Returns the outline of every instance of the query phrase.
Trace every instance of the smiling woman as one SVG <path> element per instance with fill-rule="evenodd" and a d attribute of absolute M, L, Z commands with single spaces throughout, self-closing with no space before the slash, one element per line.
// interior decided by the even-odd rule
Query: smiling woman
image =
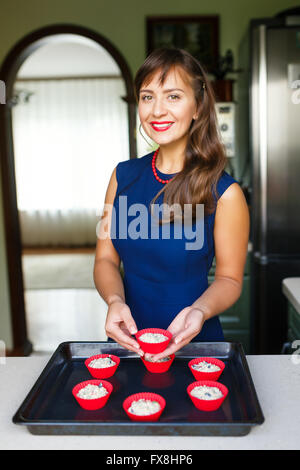
<path fill-rule="evenodd" d="M 161 146 L 170 143 L 174 145 L 179 146 L 184 150 L 188 131 L 192 120 L 196 119 L 197 115 L 197 105 L 193 91 L 189 83 L 185 80 L 181 69 L 174 67 L 167 76 L 163 84 L 161 82 L 160 72 L 156 72 L 150 83 L 147 86 L 148 89 L 143 88 L 140 90 L 139 109 L 140 120 L 143 128 L 150 138 Z M 181 168 L 165 168 L 163 164 L 159 165 L 157 160 L 156 165 L 160 167 L 160 171 L 167 173 L 173 173 L 181 170 Z M 159 159 L 163 159 L 161 150 Z"/>
<path fill-rule="evenodd" d="M 94 269 L 94 281 L 99 292 L 108 305 L 106 324 L 106 334 L 126 348 L 144 355 L 132 335 L 141 329 L 155 327 L 166 329 L 172 333 L 172 339 L 163 353 L 156 354 L 153 359 L 158 360 L 173 353 L 191 341 L 223 341 L 224 337 L 218 315 L 232 305 L 240 297 L 249 233 L 249 219 L 247 205 L 239 185 L 225 170 L 226 162 L 224 149 L 219 140 L 213 91 L 202 66 L 189 54 L 181 49 L 163 49 L 155 50 L 146 60 L 137 73 L 135 80 L 135 90 L 141 124 L 145 132 L 158 146 L 157 150 L 141 158 L 118 163 L 112 175 L 107 190 L 105 202 L 113 206 L 116 217 L 111 217 L 111 234 L 118 233 L 119 214 L 123 211 L 122 201 L 126 196 L 127 206 L 132 208 L 142 204 L 148 207 L 147 228 L 153 225 L 153 209 L 155 201 L 163 202 L 169 211 L 168 223 L 172 222 L 168 236 L 164 236 L 165 217 L 159 220 L 160 230 L 157 237 L 145 236 L 144 227 L 140 228 L 141 237 L 120 236 L 98 239 Z M 186 243 L 187 237 L 178 237 L 176 230 L 178 219 L 174 206 L 182 209 L 181 222 L 195 227 L 204 221 L 204 239 L 201 246 Z M 209 286 L 207 277 L 215 255 L 216 271 L 214 282 Z M 197 214 L 198 206 L 203 206 L 204 217 L 199 221 Z M 119 267 L 122 260 L 124 268 L 124 280 L 120 275 Z M 187 223 L 186 208 L 192 217 Z M 127 225 L 132 222 L 128 216 Z"/>
<path fill-rule="evenodd" d="M 161 189 L 157 196 L 165 191 L 165 202 L 169 204 L 191 202 L 193 206 L 193 214 L 195 215 L 195 204 L 204 203 L 206 213 L 212 213 L 215 209 L 216 185 L 226 165 L 225 150 L 219 139 L 214 94 L 204 69 L 198 61 L 185 51 L 176 49 L 159 49 L 148 57 L 138 72 L 135 78 L 135 91 L 139 104 L 139 112 L 141 123 L 146 133 L 160 146 L 156 161 L 156 166 L 162 173 L 178 173 L 177 178 L 169 185 Z M 153 122 L 160 123 L 166 120 L 168 115 L 170 126 L 164 128 L 165 132 L 158 134 L 157 125 L 153 127 Z"/>

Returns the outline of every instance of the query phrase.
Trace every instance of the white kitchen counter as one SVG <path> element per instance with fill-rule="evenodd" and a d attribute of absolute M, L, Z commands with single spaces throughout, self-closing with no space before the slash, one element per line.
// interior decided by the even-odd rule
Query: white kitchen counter
<path fill-rule="evenodd" d="M 0 363 L 0 449 L 86 449 L 125 450 L 129 451 L 149 449 L 155 450 L 242 449 L 300 449 L 299 425 L 300 421 L 300 355 L 260 356 L 247 356 L 247 360 L 265 420 L 262 425 L 254 426 L 248 435 L 239 437 L 167 436 L 42 436 L 31 435 L 25 426 L 16 425 L 12 422 L 12 418 L 37 379 L 48 361 L 50 356 L 18 358 L 6 358 L 6 364 Z"/>
<path fill-rule="evenodd" d="M 292 305 L 299 314 L 300 316 L 300 277 L 293 277 L 291 278 L 285 278 L 282 282 L 282 290 L 284 294 Z"/>

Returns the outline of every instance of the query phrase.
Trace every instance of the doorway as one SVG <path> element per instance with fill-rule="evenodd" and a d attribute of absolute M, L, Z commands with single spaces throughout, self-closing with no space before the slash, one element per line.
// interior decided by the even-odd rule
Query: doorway
<path fill-rule="evenodd" d="M 93 260 L 96 242 L 96 225 L 101 213 L 106 189 L 111 173 L 118 162 L 136 156 L 134 135 L 135 125 L 135 105 L 130 72 L 124 60 L 111 44 L 96 33 L 68 25 L 41 30 L 24 39 L 22 52 L 19 44 L 6 60 L 1 72 L 7 87 L 7 96 L 5 127 L 0 134 L 5 136 L 6 147 L 1 149 L 3 164 L 2 169 L 9 278 L 14 341 L 14 348 L 17 354 L 27 354 L 32 350 L 38 353 L 53 351 L 61 341 L 82 340 L 104 340 L 104 324 L 107 307 L 95 289 L 92 278 Z M 15 228 L 13 240 L 9 228 L 12 222 Z"/>

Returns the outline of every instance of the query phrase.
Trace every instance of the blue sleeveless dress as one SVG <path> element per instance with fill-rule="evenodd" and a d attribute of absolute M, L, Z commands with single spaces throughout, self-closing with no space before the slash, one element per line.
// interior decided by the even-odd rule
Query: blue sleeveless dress
<path fill-rule="evenodd" d="M 118 184 L 115 200 L 110 234 L 113 244 L 123 263 L 124 269 L 124 280 L 125 300 L 130 309 L 138 330 L 150 327 L 167 328 L 178 313 L 184 308 L 191 305 L 208 288 L 208 273 L 214 257 L 214 244 L 213 233 L 215 213 L 204 217 L 204 230 L 202 225 L 202 244 L 200 248 L 200 227 L 198 234 L 196 221 L 186 235 L 183 228 L 180 237 L 174 233 L 176 224 L 170 224 L 170 234 L 163 234 L 161 226 L 151 232 L 151 222 L 155 227 L 155 222 L 150 212 L 150 202 L 163 186 L 154 176 L 151 165 L 153 152 L 143 157 L 120 162 L 116 168 L 116 176 Z M 192 341 L 225 341 L 218 315 L 205 322 L 201 331 Z M 216 187 L 219 197 L 236 180 L 224 171 Z M 159 177 L 163 179 L 169 179 L 176 174 L 165 174 L 156 169 Z M 162 204 L 164 194 L 161 194 L 154 204 Z"/>

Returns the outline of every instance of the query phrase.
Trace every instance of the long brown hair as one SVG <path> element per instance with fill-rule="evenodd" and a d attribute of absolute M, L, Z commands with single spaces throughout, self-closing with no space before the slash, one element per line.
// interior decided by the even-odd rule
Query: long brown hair
<path fill-rule="evenodd" d="M 194 219 L 196 214 L 196 204 L 204 204 L 205 214 L 210 214 L 215 210 L 217 193 L 216 185 L 226 166 L 227 160 L 224 147 L 220 140 L 215 109 L 215 98 L 213 90 L 203 66 L 192 56 L 184 50 L 175 48 L 161 48 L 155 50 L 150 54 L 137 72 L 134 83 L 136 98 L 138 102 L 141 87 L 148 84 L 156 72 L 160 70 L 160 83 L 163 84 L 169 72 L 175 68 L 181 69 L 187 74 L 195 96 L 198 112 L 198 116 L 191 124 L 188 135 L 183 169 L 173 177 L 171 181 L 160 190 L 150 203 L 154 203 L 161 193 L 165 192 L 163 202 L 170 205 L 179 204 L 183 209 L 185 204 L 192 204 L 192 213 Z"/>

